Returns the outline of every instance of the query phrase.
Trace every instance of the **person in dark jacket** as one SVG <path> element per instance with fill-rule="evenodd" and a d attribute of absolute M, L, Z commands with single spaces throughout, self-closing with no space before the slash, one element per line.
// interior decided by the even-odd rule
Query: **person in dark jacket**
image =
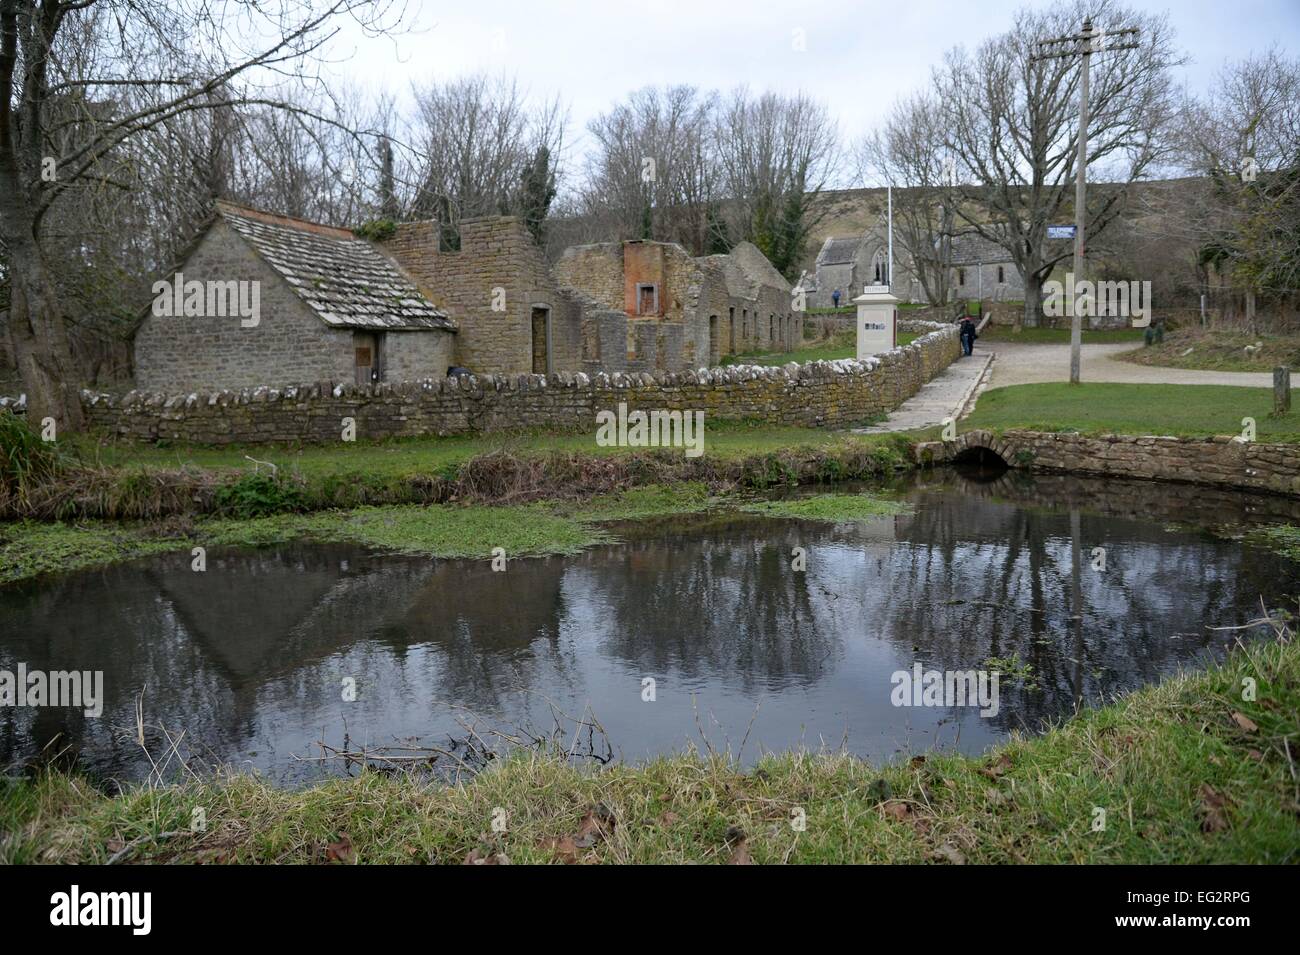
<path fill-rule="evenodd" d="M 964 357 L 973 355 L 973 348 L 974 342 L 978 337 L 975 324 L 971 316 L 965 314 L 961 321 L 959 335 Z"/>

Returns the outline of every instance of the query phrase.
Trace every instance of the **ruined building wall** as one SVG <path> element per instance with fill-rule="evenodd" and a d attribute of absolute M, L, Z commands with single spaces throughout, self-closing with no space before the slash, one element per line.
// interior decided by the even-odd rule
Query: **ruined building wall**
<path fill-rule="evenodd" d="M 533 307 L 539 305 L 551 309 L 550 351 L 553 371 L 576 371 L 582 368 L 581 308 L 575 298 L 561 292 L 545 261 L 544 253 L 517 217 L 483 217 L 460 222 L 460 250 L 451 251 L 439 249 L 437 222 L 399 223 L 396 235 L 384 244 L 417 280 L 430 299 L 445 310 L 459 325 L 456 344 L 456 363 L 474 371 L 507 374 L 533 372 Z M 493 311 L 495 289 L 504 291 L 504 311 Z"/>

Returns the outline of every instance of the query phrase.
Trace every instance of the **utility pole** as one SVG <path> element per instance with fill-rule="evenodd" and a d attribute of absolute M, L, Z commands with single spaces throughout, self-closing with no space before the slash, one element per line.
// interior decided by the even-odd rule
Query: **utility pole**
<path fill-rule="evenodd" d="M 1074 251 L 1073 256 L 1072 286 L 1066 293 L 1072 314 L 1070 383 L 1080 383 L 1081 351 L 1081 316 L 1079 286 L 1083 279 L 1085 265 L 1087 132 L 1089 119 L 1090 54 L 1107 50 L 1136 49 L 1140 45 L 1133 39 L 1139 31 L 1135 27 L 1110 31 L 1094 30 L 1090 17 L 1085 17 L 1080 34 L 1039 41 L 1038 45 L 1040 52 L 1030 59 L 1037 60 L 1079 57 L 1081 62 L 1080 83 L 1080 115 L 1077 138 Z M 1105 43 L 1106 37 L 1115 37 L 1117 42 Z"/>

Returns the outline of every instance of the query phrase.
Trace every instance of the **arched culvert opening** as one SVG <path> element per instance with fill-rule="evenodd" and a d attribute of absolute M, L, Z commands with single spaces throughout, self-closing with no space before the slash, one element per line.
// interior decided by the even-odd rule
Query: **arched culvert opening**
<path fill-rule="evenodd" d="M 995 450 L 982 446 L 973 446 L 962 449 L 952 460 L 952 464 L 964 478 L 980 482 L 996 480 L 1008 471 L 1009 465 Z"/>

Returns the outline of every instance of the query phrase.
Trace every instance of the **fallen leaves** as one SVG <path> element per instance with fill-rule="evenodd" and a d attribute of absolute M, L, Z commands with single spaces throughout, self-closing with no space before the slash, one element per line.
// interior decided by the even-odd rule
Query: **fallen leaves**
<path fill-rule="evenodd" d="M 962 865 L 966 864 L 966 857 L 957 847 L 950 843 L 944 843 L 935 850 L 932 855 L 937 861 L 945 861 L 954 865 Z"/>
<path fill-rule="evenodd" d="M 607 840 L 612 836 L 617 823 L 614 813 L 602 803 L 589 808 L 580 821 L 576 832 L 558 837 L 548 837 L 539 841 L 539 846 L 552 852 L 557 860 L 565 864 L 577 864 L 585 859 L 580 856 L 580 850 L 592 850 L 601 842 Z"/>
<path fill-rule="evenodd" d="M 1208 784 L 1202 784 L 1198 792 L 1200 803 L 1199 814 L 1201 818 L 1201 828 L 1203 832 L 1214 832 L 1226 830 L 1228 826 L 1226 812 L 1228 805 L 1228 799 Z"/>
<path fill-rule="evenodd" d="M 906 821 L 911 813 L 910 806 L 906 803 L 898 801 L 890 801 L 881 805 L 881 811 L 887 817 L 899 821 Z"/>
<path fill-rule="evenodd" d="M 539 841 L 539 848 L 550 850 L 558 861 L 566 865 L 570 865 L 579 863 L 578 847 L 573 836 L 567 835 L 558 837 L 546 837 Z"/>
<path fill-rule="evenodd" d="M 331 863 L 350 864 L 356 861 L 355 850 L 349 835 L 344 832 L 339 834 L 338 841 L 327 844 L 326 849 L 326 861 Z"/>
<path fill-rule="evenodd" d="M 508 857 L 503 853 L 486 853 L 474 848 L 468 855 L 462 864 L 465 865 L 506 865 L 510 864 Z"/>
<path fill-rule="evenodd" d="M 1258 725 L 1248 717 L 1239 711 L 1234 711 L 1230 714 L 1232 719 L 1245 733 L 1256 733 L 1258 730 Z"/>
<path fill-rule="evenodd" d="M 748 838 L 744 830 L 736 826 L 730 826 L 724 837 L 727 844 L 731 846 L 731 852 L 728 858 L 727 865 L 754 865 L 748 846 Z"/>
<path fill-rule="evenodd" d="M 1012 767 L 1012 762 L 1009 756 L 1005 753 L 1001 755 L 988 766 L 980 769 L 979 773 L 991 779 L 997 779 L 1006 773 Z"/>

